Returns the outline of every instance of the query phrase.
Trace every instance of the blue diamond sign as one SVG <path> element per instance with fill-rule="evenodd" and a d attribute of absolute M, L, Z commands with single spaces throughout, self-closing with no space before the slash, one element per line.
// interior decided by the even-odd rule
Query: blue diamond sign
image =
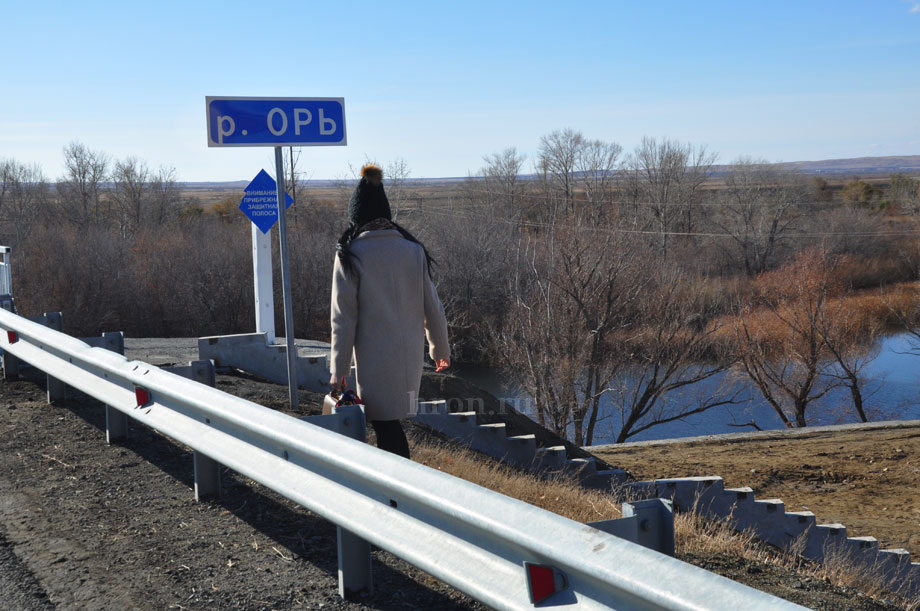
<path fill-rule="evenodd" d="M 278 220 L 277 197 L 277 182 L 263 169 L 249 184 L 244 191 L 245 194 L 241 201 L 239 208 L 263 233 L 267 233 Z M 285 192 L 286 209 L 292 205 L 293 199 Z"/>

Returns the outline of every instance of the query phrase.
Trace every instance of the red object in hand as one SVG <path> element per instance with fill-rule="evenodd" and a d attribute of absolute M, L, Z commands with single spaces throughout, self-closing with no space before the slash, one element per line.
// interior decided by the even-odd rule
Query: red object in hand
<path fill-rule="evenodd" d="M 436 362 L 436 372 L 440 372 L 444 370 L 450 366 L 450 362 L 446 359 L 438 359 Z"/>

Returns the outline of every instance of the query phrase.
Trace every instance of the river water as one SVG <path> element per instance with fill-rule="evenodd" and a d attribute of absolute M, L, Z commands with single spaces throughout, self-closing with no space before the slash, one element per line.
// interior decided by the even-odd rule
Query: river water
<path fill-rule="evenodd" d="M 721 387 L 730 387 L 737 393 L 735 405 L 717 407 L 682 420 L 655 426 L 632 437 L 628 441 L 652 440 L 756 430 L 750 426 L 732 426 L 754 422 L 763 430 L 784 428 L 780 418 L 751 383 L 736 374 L 723 374 L 670 396 L 668 400 L 688 404 L 699 394 L 711 394 Z M 880 339 L 875 348 L 879 354 L 866 368 L 866 382 L 863 389 L 865 408 L 871 421 L 920 419 L 920 352 L 917 339 L 905 334 Z M 534 417 L 532 403 L 525 394 L 514 388 L 493 369 L 463 365 L 455 373 L 508 402 L 520 411 Z M 850 423 L 858 421 L 847 389 L 836 389 L 808 408 L 807 419 L 810 426 Z M 602 404 L 593 444 L 614 443 L 620 428 L 619 416 L 610 400 L 604 400 Z"/>

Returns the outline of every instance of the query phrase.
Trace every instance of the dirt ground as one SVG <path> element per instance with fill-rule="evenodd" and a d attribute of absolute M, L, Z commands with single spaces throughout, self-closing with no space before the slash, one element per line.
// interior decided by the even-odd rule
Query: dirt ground
<path fill-rule="evenodd" d="M 733 439 L 716 439 L 686 442 L 632 444 L 591 448 L 592 452 L 610 463 L 626 468 L 638 479 L 717 475 L 723 477 L 726 487 L 750 486 L 758 499 L 779 498 L 785 501 L 787 511 L 811 510 L 821 523 L 840 523 L 846 525 L 848 536 L 875 536 L 883 547 L 905 548 L 912 553 L 915 561 L 920 557 L 920 422 L 891 427 L 859 430 L 754 433 Z"/>
<path fill-rule="evenodd" d="M 77 609 L 83 610 L 174 609 L 481 609 L 485 608 L 388 553 L 374 551 L 375 594 L 355 602 L 342 602 L 337 593 L 336 527 L 261 487 L 225 470 L 223 478 L 224 495 L 220 500 L 198 503 L 193 500 L 192 453 L 145 427 L 132 425 L 129 439 L 123 446 L 106 446 L 103 407 L 95 401 L 74 399 L 48 406 L 41 386 L 29 381 L 0 381 L 0 608 L 12 610 Z M 222 376 L 218 386 L 254 398 L 284 397 L 285 388 L 247 379 Z M 303 403 L 316 402 L 308 393 L 302 393 Z"/>

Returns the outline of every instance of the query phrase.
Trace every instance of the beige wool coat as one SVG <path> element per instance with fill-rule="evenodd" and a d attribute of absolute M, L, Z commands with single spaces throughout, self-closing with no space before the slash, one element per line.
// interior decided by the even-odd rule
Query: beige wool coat
<path fill-rule="evenodd" d="M 357 391 L 363 402 L 368 420 L 399 420 L 416 411 L 424 358 L 424 343 L 427 334 L 430 356 L 433 360 L 450 358 L 444 310 L 428 272 L 427 262 L 422 246 L 406 239 L 395 229 L 365 231 L 350 242 L 355 273 L 347 275 L 337 255 L 334 264 L 331 307 L 331 373 L 338 379 L 348 374 L 353 354 L 356 367 Z"/>

